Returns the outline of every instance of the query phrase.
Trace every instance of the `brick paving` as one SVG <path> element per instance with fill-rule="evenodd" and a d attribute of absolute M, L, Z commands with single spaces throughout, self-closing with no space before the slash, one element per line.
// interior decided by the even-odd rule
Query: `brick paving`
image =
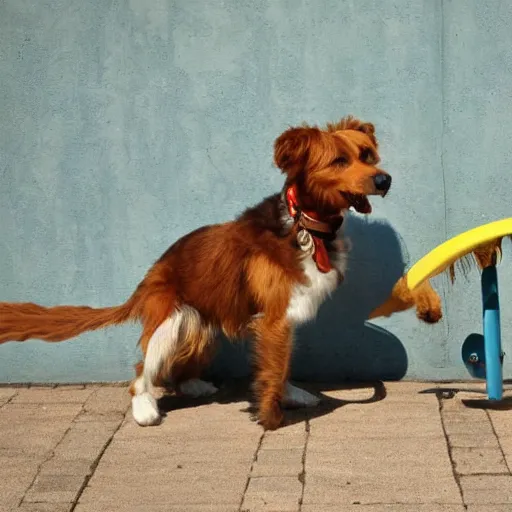
<path fill-rule="evenodd" d="M 347 386 L 324 385 L 304 386 L 323 397 L 322 404 L 316 409 L 287 411 L 288 425 L 278 431 L 264 433 L 252 419 L 248 396 L 240 384 L 225 387 L 211 400 L 165 397 L 161 406 L 169 411 L 159 427 L 138 428 L 131 417 L 129 396 L 125 385 L 95 385 L 39 387 L 0 387 L 0 512 L 165 512 L 406 512 L 492 512 L 512 511 L 512 389 L 507 389 L 504 404 L 490 409 L 484 399 L 482 383 L 439 384 L 402 382 Z"/>

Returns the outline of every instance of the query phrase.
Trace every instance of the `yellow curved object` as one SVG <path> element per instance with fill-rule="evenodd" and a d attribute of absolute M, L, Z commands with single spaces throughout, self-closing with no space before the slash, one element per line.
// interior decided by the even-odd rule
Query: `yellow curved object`
<path fill-rule="evenodd" d="M 492 222 L 464 232 L 452 238 L 441 244 L 431 251 L 417 262 L 407 273 L 407 280 L 408 288 L 412 291 L 423 282 L 441 273 L 451 264 L 463 256 L 471 252 L 479 246 L 501 237 L 512 235 L 512 218 L 509 218 Z"/>

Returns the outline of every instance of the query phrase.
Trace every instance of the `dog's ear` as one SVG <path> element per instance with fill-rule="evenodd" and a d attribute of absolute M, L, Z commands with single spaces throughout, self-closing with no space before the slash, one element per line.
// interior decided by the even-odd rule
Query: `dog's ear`
<path fill-rule="evenodd" d="M 351 130 L 355 130 L 364 133 L 369 137 L 376 148 L 378 147 L 378 142 L 375 136 L 375 126 L 371 123 L 362 121 L 352 116 L 347 116 L 338 123 L 328 125 L 328 131 Z"/>
<path fill-rule="evenodd" d="M 368 122 L 363 122 L 358 125 L 357 130 L 362 132 L 369 136 L 370 140 L 371 139 L 375 146 L 377 146 L 377 141 L 375 137 L 375 128 L 373 124 Z"/>
<path fill-rule="evenodd" d="M 275 163 L 283 172 L 287 174 L 289 179 L 294 179 L 307 165 L 312 146 L 317 142 L 321 141 L 322 135 L 320 129 L 305 126 L 301 127 L 290 128 L 279 136 L 274 143 L 274 159 Z"/>

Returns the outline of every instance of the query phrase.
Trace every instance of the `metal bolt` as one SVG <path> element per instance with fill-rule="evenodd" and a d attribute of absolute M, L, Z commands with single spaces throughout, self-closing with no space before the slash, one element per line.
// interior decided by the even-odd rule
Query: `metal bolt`
<path fill-rule="evenodd" d="M 468 359 L 469 363 L 474 364 L 478 363 L 479 362 L 479 358 L 477 354 L 475 353 L 471 353 Z"/>

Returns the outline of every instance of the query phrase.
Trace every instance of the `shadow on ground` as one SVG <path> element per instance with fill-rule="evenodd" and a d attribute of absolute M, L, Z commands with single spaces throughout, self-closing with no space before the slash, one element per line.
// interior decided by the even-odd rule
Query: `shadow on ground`
<path fill-rule="evenodd" d="M 487 410 L 512 410 L 512 396 L 504 396 L 500 401 L 491 400 L 487 399 L 485 389 L 476 387 L 453 387 L 448 385 L 440 384 L 437 386 L 420 391 L 421 394 L 434 394 L 440 399 L 448 400 L 455 398 L 456 395 L 461 392 L 465 394 L 474 394 L 474 398 L 462 398 L 460 402 L 469 408 Z M 504 391 L 512 389 L 511 387 L 506 385 L 512 384 L 512 381 L 508 380 L 504 380 L 503 383 L 504 387 Z"/>
<path fill-rule="evenodd" d="M 292 377 L 298 380 L 311 382 L 318 381 L 356 381 L 399 380 L 405 376 L 408 366 L 407 353 L 401 341 L 391 333 L 366 321 L 370 312 L 387 298 L 394 284 L 404 271 L 407 257 L 398 234 L 387 222 L 351 215 L 346 220 L 345 232 L 352 245 L 344 282 L 320 310 L 317 319 L 297 332 L 292 367 Z M 209 373 L 210 377 L 222 376 L 237 377 L 247 376 L 250 372 L 248 344 L 233 345 L 223 339 L 220 351 Z"/>
<path fill-rule="evenodd" d="M 367 404 L 384 400 L 387 394 L 385 386 L 381 381 L 370 383 L 353 383 L 331 384 L 316 383 L 300 384 L 301 388 L 310 391 L 321 398 L 321 402 L 317 407 L 309 408 L 286 409 L 285 414 L 286 425 L 290 425 L 303 422 L 309 419 L 320 417 L 329 414 L 333 411 L 349 404 Z M 237 379 L 221 383 L 215 382 L 220 387 L 218 393 L 210 397 L 197 399 L 183 396 L 167 395 L 160 399 L 158 403 L 159 409 L 165 416 L 168 412 L 171 416 L 173 410 L 189 408 L 216 403 L 223 404 L 240 402 L 244 404 L 242 411 L 247 413 L 252 421 L 256 421 L 256 409 L 252 401 L 249 379 Z M 372 394 L 369 398 L 349 400 L 337 398 L 323 394 L 323 392 L 348 390 L 347 391 L 366 389 L 372 390 Z M 250 407 L 246 407 L 247 402 L 251 403 Z"/>

